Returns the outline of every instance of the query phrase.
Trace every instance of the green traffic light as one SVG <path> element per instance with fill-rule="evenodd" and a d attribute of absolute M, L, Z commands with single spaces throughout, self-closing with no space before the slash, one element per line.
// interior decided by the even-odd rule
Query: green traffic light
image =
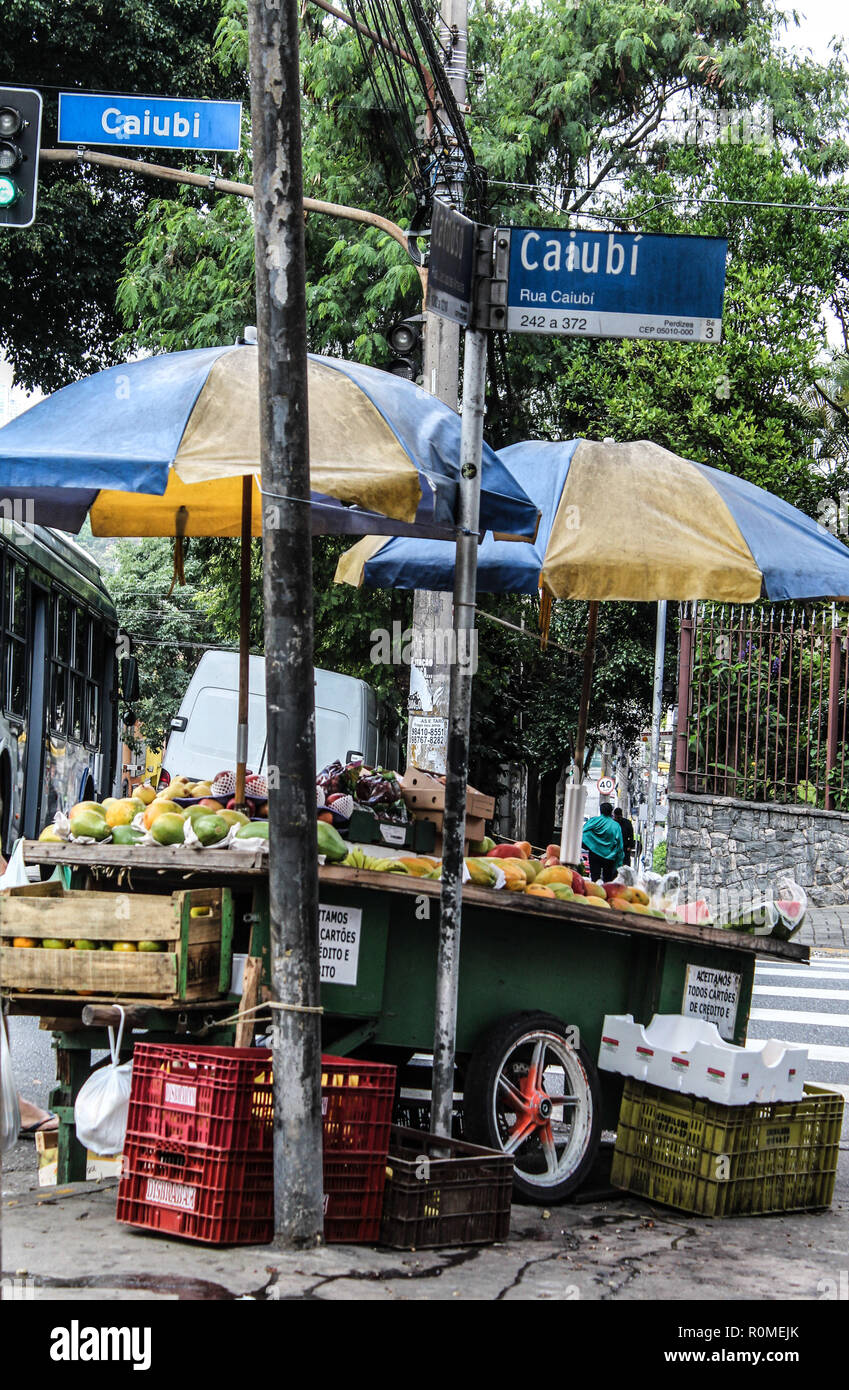
<path fill-rule="evenodd" d="M 20 190 L 14 180 L 9 177 L 4 175 L 0 175 L 0 208 L 9 208 L 17 202 L 20 196 Z"/>

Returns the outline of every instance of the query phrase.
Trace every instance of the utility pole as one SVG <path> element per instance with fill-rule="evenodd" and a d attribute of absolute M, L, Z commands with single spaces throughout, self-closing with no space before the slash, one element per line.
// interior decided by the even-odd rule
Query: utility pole
<path fill-rule="evenodd" d="M 415 590 L 413 604 L 413 659 L 411 667 L 407 761 L 429 772 L 445 773 L 449 718 L 450 652 L 449 638 L 453 628 L 453 595 L 448 593 Z M 456 410 L 459 397 L 460 324 L 428 312 L 425 321 L 423 364 L 423 385 L 426 390 Z M 445 0 L 441 10 L 439 41 L 442 49 L 452 54 L 445 68 L 458 106 L 463 111 L 467 94 L 467 54 L 468 0 Z M 457 178 L 442 180 L 434 190 L 436 197 L 462 212 L 462 170 L 456 165 Z"/>
<path fill-rule="evenodd" d="M 653 858 L 658 788 L 658 772 L 664 665 L 665 655 L 665 637 L 667 606 L 667 600 L 660 600 L 657 605 L 655 663 L 654 667 L 653 698 L 648 798 L 643 856 L 644 868 L 650 871 L 653 866 Z"/>
<path fill-rule="evenodd" d="M 299 83 L 299 28 L 297 0 L 249 0 L 249 16 L 263 511 L 263 538 L 269 797 L 269 875 L 273 1028 L 275 1236 L 280 1246 L 300 1248 L 319 1244 L 323 1229 L 317 846 L 315 831 L 315 767 L 312 562 L 311 551 L 304 229 Z"/>

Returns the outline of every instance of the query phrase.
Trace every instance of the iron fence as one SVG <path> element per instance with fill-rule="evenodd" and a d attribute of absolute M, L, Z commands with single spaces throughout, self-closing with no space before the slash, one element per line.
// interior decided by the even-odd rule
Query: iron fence
<path fill-rule="evenodd" d="M 847 738 L 849 714 L 849 621 L 834 605 L 824 606 L 684 604 L 681 609 L 675 789 L 692 793 L 730 796 L 750 801 L 807 804 L 828 810 L 849 810 L 849 789 L 846 784 Z"/>

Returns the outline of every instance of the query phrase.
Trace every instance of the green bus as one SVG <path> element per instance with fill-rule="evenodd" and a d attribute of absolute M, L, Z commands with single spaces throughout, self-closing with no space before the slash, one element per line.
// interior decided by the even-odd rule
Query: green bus
<path fill-rule="evenodd" d="M 9 517 L 0 519 L 0 847 L 7 858 L 18 837 L 35 838 L 59 809 L 67 811 L 76 801 L 109 795 L 115 779 L 118 750 L 118 624 L 116 612 L 93 559 L 67 536 L 39 526 L 21 525 Z"/>

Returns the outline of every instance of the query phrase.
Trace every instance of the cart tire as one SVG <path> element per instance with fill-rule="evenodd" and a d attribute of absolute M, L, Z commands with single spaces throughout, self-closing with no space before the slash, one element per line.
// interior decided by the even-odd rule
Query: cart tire
<path fill-rule="evenodd" d="M 557 1203 L 580 1186 L 597 1156 L 601 1130 L 601 1099 L 597 1070 L 584 1048 L 573 1046 L 573 1030 L 551 1014 L 525 1011 L 506 1017 L 481 1038 L 471 1057 L 466 1073 L 464 1093 L 465 1138 L 514 1155 L 514 1186 L 517 1196 L 542 1205 Z M 551 1104 L 556 1096 L 570 1096 L 570 1104 Z"/>

